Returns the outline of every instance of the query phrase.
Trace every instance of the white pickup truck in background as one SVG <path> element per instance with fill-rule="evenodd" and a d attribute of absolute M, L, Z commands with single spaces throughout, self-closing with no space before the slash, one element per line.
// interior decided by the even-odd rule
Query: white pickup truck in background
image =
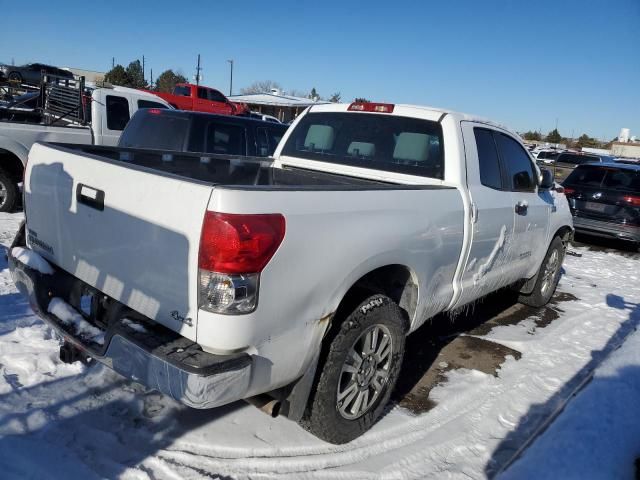
<path fill-rule="evenodd" d="M 69 110 L 70 115 L 64 116 L 64 108 L 57 109 L 61 114 L 59 119 L 53 119 L 53 114 L 45 115 L 46 119 L 55 123 L 42 121 L 38 122 L 14 121 L 10 119 L 0 120 L 0 212 L 13 210 L 19 198 L 19 190 L 18 185 L 22 180 L 28 153 L 32 145 L 37 142 L 57 142 L 92 145 L 117 145 L 122 131 L 133 114 L 140 108 L 174 108 L 162 99 L 150 93 L 130 88 L 116 86 L 107 88 L 88 88 L 89 94 L 85 98 L 85 102 L 91 102 L 90 108 L 86 108 L 87 118 L 80 122 L 76 111 Z M 81 93 L 76 85 L 70 86 L 55 86 L 56 92 L 62 95 L 68 106 L 73 104 L 80 105 Z"/>
<path fill-rule="evenodd" d="M 370 428 L 384 410 L 401 368 L 406 336 L 439 312 L 456 310 L 504 286 L 519 289 L 521 302 L 538 307 L 548 302 L 559 280 L 566 244 L 572 234 L 572 219 L 565 196 L 556 190 L 550 172 L 540 172 L 516 135 L 496 124 L 467 115 L 418 106 L 356 103 L 313 106 L 296 120 L 276 149 L 274 160 L 117 148 L 35 144 L 30 153 L 25 180 L 26 225 L 17 236 L 8 259 L 15 282 L 37 313 L 65 338 L 60 357 L 69 362 L 91 356 L 118 372 L 196 408 L 210 408 L 244 398 L 275 415 L 280 411 L 319 437 L 334 443 L 348 442 Z M 219 132 L 201 132 L 214 141 Z"/>

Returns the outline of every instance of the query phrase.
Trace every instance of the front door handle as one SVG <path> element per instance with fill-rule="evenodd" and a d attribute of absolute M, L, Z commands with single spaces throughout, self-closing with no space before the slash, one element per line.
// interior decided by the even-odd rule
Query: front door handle
<path fill-rule="evenodd" d="M 520 215 L 526 215 L 527 213 L 528 207 L 528 203 L 525 201 L 519 201 L 515 206 L 515 212 Z"/>

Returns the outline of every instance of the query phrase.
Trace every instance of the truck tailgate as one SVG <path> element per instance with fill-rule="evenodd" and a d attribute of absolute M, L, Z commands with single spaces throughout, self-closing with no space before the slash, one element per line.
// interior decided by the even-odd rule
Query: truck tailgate
<path fill-rule="evenodd" d="M 197 316 L 197 273 L 199 241 L 203 218 L 213 187 L 203 183 L 55 146 L 36 144 L 31 150 L 25 178 L 25 210 L 27 222 L 28 245 L 56 265 L 116 300 L 195 341 Z"/>

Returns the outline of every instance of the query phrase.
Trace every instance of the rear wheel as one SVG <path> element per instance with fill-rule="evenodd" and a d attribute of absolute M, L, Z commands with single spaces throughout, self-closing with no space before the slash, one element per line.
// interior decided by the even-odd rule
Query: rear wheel
<path fill-rule="evenodd" d="M 547 304 L 555 291 L 560 277 L 562 264 L 564 259 L 566 248 L 563 241 L 560 237 L 555 237 L 552 241 L 545 257 L 540 267 L 534 287 L 531 293 L 527 295 L 521 294 L 518 299 L 520 303 L 534 307 L 541 307 Z"/>
<path fill-rule="evenodd" d="M 327 346 L 328 351 L 315 385 L 302 425 L 316 436 L 329 442 L 339 444 L 349 442 L 368 430 L 381 415 L 397 380 L 405 349 L 405 334 L 403 314 L 399 307 L 385 295 L 373 295 L 363 302 L 348 316 Z"/>
<path fill-rule="evenodd" d="M 12 211 L 15 207 L 18 195 L 18 191 L 17 186 L 4 172 L 0 171 L 0 212 L 8 212 Z"/>

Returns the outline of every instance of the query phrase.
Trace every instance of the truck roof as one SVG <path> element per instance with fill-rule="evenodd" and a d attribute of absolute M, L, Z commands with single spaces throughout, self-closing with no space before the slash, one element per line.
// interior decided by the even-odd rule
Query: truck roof
<path fill-rule="evenodd" d="M 394 104 L 394 109 L 391 115 L 406 116 L 416 117 L 434 121 L 438 121 L 446 115 L 451 115 L 455 117 L 459 120 L 465 120 L 488 124 L 502 129 L 509 130 L 509 128 L 483 117 L 478 116 L 435 107 L 407 104 Z M 317 112 L 343 112 L 347 111 L 351 103 L 330 103 L 326 104 L 316 105 L 310 107 L 310 111 Z"/>

